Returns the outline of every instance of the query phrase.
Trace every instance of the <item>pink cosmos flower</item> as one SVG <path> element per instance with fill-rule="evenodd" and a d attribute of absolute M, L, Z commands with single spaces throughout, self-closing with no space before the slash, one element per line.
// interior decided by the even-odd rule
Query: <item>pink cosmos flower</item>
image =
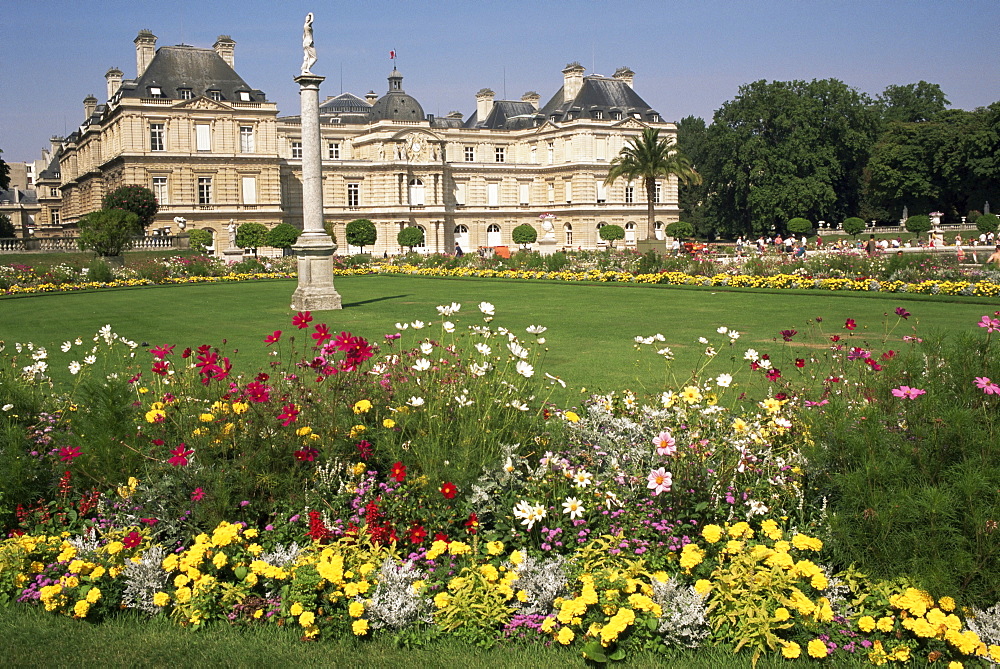
<path fill-rule="evenodd" d="M 897 307 L 894 312 L 903 319 L 907 319 L 911 314 L 905 308 L 901 307 Z"/>
<path fill-rule="evenodd" d="M 265 337 L 264 341 L 268 346 L 279 341 L 283 331 L 277 330 L 272 333 L 272 334 Z"/>
<path fill-rule="evenodd" d="M 162 361 L 167 355 L 171 354 L 176 345 L 171 345 L 169 346 L 160 346 L 150 349 L 150 353 L 156 358 Z"/>
<path fill-rule="evenodd" d="M 203 499 L 205 494 L 203 489 L 201 487 L 197 487 L 191 494 L 191 500 L 197 502 Z"/>
<path fill-rule="evenodd" d="M 187 466 L 189 462 L 188 457 L 194 453 L 194 450 L 185 450 L 185 444 L 181 442 L 178 447 L 170 451 L 170 452 L 173 457 L 169 458 L 167 462 L 174 466 Z"/>
<path fill-rule="evenodd" d="M 60 461 L 69 462 L 82 455 L 82 453 L 79 447 L 71 446 L 69 447 L 63 447 L 59 449 Z"/>
<path fill-rule="evenodd" d="M 855 330 L 857 326 L 855 320 L 851 318 L 847 318 L 845 324 L 844 328 L 851 331 Z"/>
<path fill-rule="evenodd" d="M 310 311 L 306 311 L 304 312 L 298 312 L 292 319 L 292 324 L 296 326 L 299 329 L 303 329 L 307 328 L 309 323 L 313 320 Z"/>
<path fill-rule="evenodd" d="M 974 382 L 978 388 L 982 390 L 986 394 L 996 394 L 1000 395 L 1000 386 L 987 377 L 976 377 Z"/>
<path fill-rule="evenodd" d="M 662 467 L 658 469 L 651 471 L 648 478 L 647 488 L 651 490 L 654 497 L 662 492 L 669 492 L 672 484 L 672 473 L 665 471 Z"/>
<path fill-rule="evenodd" d="M 914 399 L 926 393 L 925 390 L 914 388 L 904 385 L 903 385 L 898 388 L 892 390 L 892 395 L 899 398 Z"/>
<path fill-rule="evenodd" d="M 294 403 L 290 403 L 283 406 L 283 413 L 279 414 L 278 420 L 282 422 L 282 425 L 288 427 L 291 423 L 295 422 L 299 413 L 299 410 Z"/>
<path fill-rule="evenodd" d="M 990 333 L 1000 331 L 1000 319 L 991 318 L 987 315 L 984 315 L 978 325 L 980 327 L 987 328 L 987 332 Z"/>
<path fill-rule="evenodd" d="M 656 448 L 657 455 L 668 456 L 675 454 L 677 450 L 675 440 L 670 433 L 665 431 L 653 438 L 653 444 Z"/>

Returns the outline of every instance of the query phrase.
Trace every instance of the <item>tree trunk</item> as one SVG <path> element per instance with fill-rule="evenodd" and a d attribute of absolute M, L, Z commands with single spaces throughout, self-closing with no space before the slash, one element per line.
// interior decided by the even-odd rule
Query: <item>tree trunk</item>
<path fill-rule="evenodd" d="M 655 227 L 654 200 L 655 196 L 655 180 L 647 178 L 645 182 L 647 198 L 647 239 L 652 240 L 656 240 Z"/>

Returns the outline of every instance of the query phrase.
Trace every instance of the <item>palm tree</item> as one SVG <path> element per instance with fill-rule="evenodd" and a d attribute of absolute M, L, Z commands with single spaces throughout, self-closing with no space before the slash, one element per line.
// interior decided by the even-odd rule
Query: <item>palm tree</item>
<path fill-rule="evenodd" d="M 689 159 L 667 140 L 659 138 L 659 130 L 647 126 L 640 137 L 632 138 L 627 146 L 611 161 L 608 175 L 604 183 L 609 186 L 618 178 L 629 180 L 641 179 L 645 187 L 647 198 L 647 212 L 648 218 L 646 239 L 655 239 L 655 224 L 654 207 L 656 180 L 674 175 L 684 184 L 692 183 L 698 186 L 702 181 L 701 176 L 696 172 Z"/>

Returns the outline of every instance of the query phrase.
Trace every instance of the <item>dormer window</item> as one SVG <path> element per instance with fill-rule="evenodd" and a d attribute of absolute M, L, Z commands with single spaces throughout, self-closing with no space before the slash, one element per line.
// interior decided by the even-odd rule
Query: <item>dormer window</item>
<path fill-rule="evenodd" d="M 603 113 L 603 111 L 599 110 L 598 110 L 594 112 L 594 118 L 597 120 L 601 120 L 604 118 Z"/>
<path fill-rule="evenodd" d="M 243 102 L 251 102 L 251 96 L 249 92 L 245 91 L 241 91 L 237 94 L 239 95 L 239 100 Z"/>
<path fill-rule="evenodd" d="M 217 90 L 210 90 L 206 92 L 211 100 L 217 101 L 221 101 L 222 99 L 221 91 Z"/>
<path fill-rule="evenodd" d="M 623 117 L 621 112 L 619 111 L 615 111 L 612 115 L 614 120 L 622 120 Z"/>
<path fill-rule="evenodd" d="M 179 90 L 179 95 L 182 100 L 189 100 L 193 98 L 193 93 L 191 89 L 183 88 Z"/>
<path fill-rule="evenodd" d="M 158 86 L 149 86 L 149 92 L 151 97 L 162 97 L 162 89 Z"/>
<path fill-rule="evenodd" d="M 657 114 L 653 114 L 651 117 L 652 122 L 660 122 L 660 116 Z"/>

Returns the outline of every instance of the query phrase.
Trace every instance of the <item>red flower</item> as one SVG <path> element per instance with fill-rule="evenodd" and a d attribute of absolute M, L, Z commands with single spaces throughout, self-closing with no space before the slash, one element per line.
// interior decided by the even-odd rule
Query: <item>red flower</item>
<path fill-rule="evenodd" d="M 322 519 L 319 511 L 314 510 L 309 512 L 309 529 L 306 535 L 314 541 L 324 541 L 332 538 L 333 534 L 325 525 Z"/>
<path fill-rule="evenodd" d="M 799 368 L 803 368 L 806 364 L 804 359 L 798 358 L 795 361 L 795 366 Z"/>
<path fill-rule="evenodd" d="M 253 402 L 258 403 L 264 403 L 269 401 L 269 391 L 268 387 L 258 382 L 254 381 L 247 385 L 245 392 L 245 396 Z"/>
<path fill-rule="evenodd" d="M 424 527 L 419 525 L 413 525 L 406 533 L 407 538 L 411 543 L 419 545 L 426 539 L 427 533 Z"/>
<path fill-rule="evenodd" d="M 124 538 L 122 542 L 125 548 L 130 549 L 137 547 L 141 543 L 143 539 L 142 535 L 136 531 L 132 531 L 127 535 Z"/>
<path fill-rule="evenodd" d="M 841 339 L 840 335 L 834 335 L 830 338 L 832 342 L 839 342 Z"/>
<path fill-rule="evenodd" d="M 478 530 L 479 524 L 478 517 L 476 513 L 472 512 L 467 520 L 464 524 L 470 534 L 476 534 Z"/>
<path fill-rule="evenodd" d="M 894 312 L 903 319 L 907 319 L 911 314 L 905 308 L 901 307 L 897 307 Z"/>
<path fill-rule="evenodd" d="M 292 324 L 296 326 L 299 329 L 305 329 L 312 320 L 311 312 L 306 311 L 304 312 L 298 312 L 292 319 Z"/>
<path fill-rule="evenodd" d="M 434 541 L 443 541 L 450 544 L 450 541 L 447 536 L 447 535 L 441 532 L 437 532 L 433 537 Z"/>
<path fill-rule="evenodd" d="M 202 500 L 205 494 L 203 489 L 201 487 L 197 487 L 191 494 L 191 501 L 197 502 Z"/>
<path fill-rule="evenodd" d="M 158 360 L 153 363 L 151 371 L 156 374 L 161 376 L 165 376 L 168 374 L 169 370 L 168 364 L 162 360 Z"/>
<path fill-rule="evenodd" d="M 367 440 L 363 440 L 356 445 L 359 457 L 364 461 L 366 461 L 371 457 L 372 453 L 372 445 Z"/>
<path fill-rule="evenodd" d="M 283 413 L 279 414 L 278 419 L 282 424 L 283 426 L 287 426 L 296 421 L 299 411 L 293 402 L 283 406 Z"/>
<path fill-rule="evenodd" d="M 174 456 L 168 459 L 168 463 L 174 466 L 188 466 L 188 457 L 194 453 L 194 450 L 185 450 L 185 444 L 181 443 L 178 447 L 169 452 Z"/>
<path fill-rule="evenodd" d="M 79 447 L 71 446 L 73 447 L 63 447 L 59 450 L 60 460 L 66 462 L 72 462 L 75 458 L 80 457 L 82 453 Z"/>
<path fill-rule="evenodd" d="M 192 353 L 192 349 L 189 347 L 182 352 L 182 358 L 186 359 L 186 358 L 190 357 Z"/>
<path fill-rule="evenodd" d="M 855 320 L 851 318 L 848 318 L 845 323 L 845 328 L 851 331 L 855 330 L 857 326 Z"/>
<path fill-rule="evenodd" d="M 770 369 L 766 374 L 769 381 L 775 381 L 781 378 L 781 372 L 777 369 Z"/>
<path fill-rule="evenodd" d="M 311 335 L 316 341 L 318 346 L 331 338 L 328 326 L 325 324 L 319 324 L 315 326 L 315 332 Z"/>
<path fill-rule="evenodd" d="M 398 482 L 402 482 L 406 476 L 406 467 L 402 462 L 397 462 L 393 464 L 390 474 L 390 477 Z"/>
<path fill-rule="evenodd" d="M 441 486 L 440 490 L 443 496 L 447 499 L 452 499 L 456 496 L 457 492 L 457 488 L 452 482 L 446 482 Z"/>
<path fill-rule="evenodd" d="M 795 335 L 797 334 L 797 330 L 783 330 L 779 332 L 785 342 L 790 342 Z"/>
<path fill-rule="evenodd" d="M 160 346 L 152 348 L 150 352 L 154 357 L 162 361 L 167 355 L 171 354 L 176 345 L 171 345 L 169 346 Z"/>
<path fill-rule="evenodd" d="M 355 338 L 350 333 L 342 331 L 335 339 L 334 337 L 332 344 L 335 349 L 342 351 L 350 351 L 354 346 L 354 342 Z"/>
<path fill-rule="evenodd" d="M 893 350 L 889 350 L 885 352 L 881 356 L 883 360 L 889 360 L 896 356 L 896 352 Z"/>
<path fill-rule="evenodd" d="M 277 330 L 272 333 L 274 334 L 269 335 L 264 338 L 264 342 L 268 345 L 275 343 L 279 341 L 283 331 Z"/>
<path fill-rule="evenodd" d="M 310 462 L 314 461 L 318 454 L 318 450 L 314 448 L 305 448 L 300 450 L 295 451 L 294 455 L 297 460 L 302 461 L 306 461 Z"/>

